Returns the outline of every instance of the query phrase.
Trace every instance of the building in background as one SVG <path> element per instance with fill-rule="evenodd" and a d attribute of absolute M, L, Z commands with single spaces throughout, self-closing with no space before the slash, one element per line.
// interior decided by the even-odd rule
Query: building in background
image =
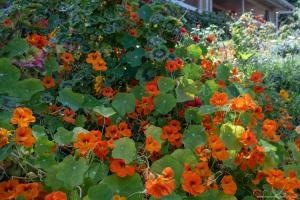
<path fill-rule="evenodd" d="M 187 9 L 199 12 L 200 13 L 204 12 L 219 11 L 223 11 L 229 13 L 240 15 L 246 12 L 252 11 L 255 15 L 259 15 L 265 18 L 265 20 L 272 22 L 278 26 L 278 18 L 280 14 L 290 13 L 296 8 L 286 0 L 170 0 L 173 2 Z"/>

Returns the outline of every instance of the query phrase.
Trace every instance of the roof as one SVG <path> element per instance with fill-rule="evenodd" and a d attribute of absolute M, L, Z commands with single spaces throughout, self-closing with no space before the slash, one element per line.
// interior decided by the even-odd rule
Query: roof
<path fill-rule="evenodd" d="M 269 3 L 272 4 L 277 7 L 278 7 L 278 5 L 282 7 L 286 8 L 290 10 L 294 10 L 295 8 L 293 5 L 286 0 L 265 0 Z"/>

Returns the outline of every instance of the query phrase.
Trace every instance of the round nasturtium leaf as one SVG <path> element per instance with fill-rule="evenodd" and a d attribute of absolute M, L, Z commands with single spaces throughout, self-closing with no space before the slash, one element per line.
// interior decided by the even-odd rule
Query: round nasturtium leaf
<path fill-rule="evenodd" d="M 12 95 L 21 99 L 24 101 L 26 101 L 30 100 L 33 95 L 41 91 L 44 91 L 44 88 L 40 80 L 38 79 L 33 78 L 29 78 L 18 82 L 15 84 L 14 90 L 11 90 Z"/>
<path fill-rule="evenodd" d="M 58 101 L 62 103 L 65 106 L 69 107 L 73 110 L 76 111 L 80 108 L 84 101 L 84 95 L 81 95 L 83 94 L 73 92 L 71 88 L 64 88 L 63 90 L 59 92 L 59 94 Z"/>
<path fill-rule="evenodd" d="M 161 93 L 155 97 L 154 100 L 155 109 L 158 113 L 162 114 L 166 114 L 172 110 L 175 106 L 176 104 L 176 100 L 174 96 L 170 94 Z"/>
<path fill-rule="evenodd" d="M 173 90 L 174 86 L 174 80 L 170 78 L 166 77 L 162 77 L 164 78 L 160 78 L 158 81 L 158 87 L 161 92 L 168 92 L 172 90 Z"/>
<path fill-rule="evenodd" d="M 116 140 L 113 144 L 114 148 L 112 152 L 112 157 L 118 159 L 122 159 L 126 161 L 128 163 L 132 162 L 135 158 L 136 154 L 136 150 L 135 143 L 132 139 L 126 137 Z"/>
<path fill-rule="evenodd" d="M 186 130 L 184 133 L 183 140 L 184 145 L 185 147 L 191 149 L 193 152 L 198 146 L 202 146 L 206 144 L 207 144 L 208 137 L 206 133 L 205 132 L 203 127 L 199 125 L 190 125 Z"/>
<path fill-rule="evenodd" d="M 134 111 L 135 109 L 135 96 L 133 94 L 127 93 L 118 93 L 114 98 L 112 102 L 112 105 L 119 114 L 123 116 L 124 115 L 127 113 L 130 113 Z"/>
<path fill-rule="evenodd" d="M 220 129 L 220 137 L 224 143 L 226 147 L 232 150 L 240 150 L 242 146 L 240 142 L 240 138 L 242 134 L 245 130 L 242 126 L 235 125 L 231 123 L 225 123 L 227 124 L 223 124 Z"/>
<path fill-rule="evenodd" d="M 14 85 L 18 80 L 20 77 L 20 70 L 16 67 L 12 65 L 9 59 L 5 58 L 1 58 L 0 61 L 0 83 L 3 83 L 1 84 L 0 85 L 0 93 L 3 93 L 8 92 L 9 88 Z M 9 85 L 10 87 L 6 87 Z M 3 84 L 4 83 L 6 84 Z"/>
<path fill-rule="evenodd" d="M 187 49 L 188 56 L 189 56 L 193 58 L 199 59 L 202 54 L 202 50 L 201 47 L 200 47 L 195 44 L 193 44 L 187 47 Z"/>

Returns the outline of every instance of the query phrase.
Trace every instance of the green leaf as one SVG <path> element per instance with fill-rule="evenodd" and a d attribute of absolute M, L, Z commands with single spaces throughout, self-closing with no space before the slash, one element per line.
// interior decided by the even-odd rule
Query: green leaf
<path fill-rule="evenodd" d="M 146 136 L 148 137 L 152 136 L 154 140 L 155 140 L 161 144 L 164 142 L 160 137 L 162 134 L 162 128 L 151 125 L 147 127 L 146 132 Z"/>
<path fill-rule="evenodd" d="M 9 92 L 9 88 L 12 88 L 20 78 L 20 70 L 16 67 L 12 65 L 9 59 L 5 58 L 0 58 L 0 83 L 6 83 L 4 84 L 0 84 L 0 93 L 4 93 Z M 6 87 L 9 85 L 11 87 Z"/>
<path fill-rule="evenodd" d="M 73 92 L 71 88 L 65 88 L 59 92 L 58 101 L 63 104 L 63 105 L 68 107 L 75 111 L 76 111 L 80 108 L 84 101 L 84 96 L 82 94 Z"/>
<path fill-rule="evenodd" d="M 193 108 L 193 107 L 191 108 L 187 108 L 185 111 L 185 120 L 190 123 L 190 122 L 201 123 L 202 121 L 203 114 L 201 114 L 201 111 L 200 113 L 198 108 Z"/>
<path fill-rule="evenodd" d="M 216 200 L 214 199 L 219 200 L 237 200 L 237 198 L 236 197 L 231 195 L 227 195 L 222 192 L 218 190 L 207 190 L 207 191 L 201 194 L 197 197 L 197 200 L 209 200 L 207 199 Z"/>
<path fill-rule="evenodd" d="M 62 127 L 59 127 L 57 130 L 57 131 L 54 136 L 54 138 L 53 138 L 55 142 L 59 144 L 63 144 L 66 145 L 71 144 L 73 137 L 73 133 L 70 131 L 69 131 Z"/>
<path fill-rule="evenodd" d="M 133 93 L 135 97 L 139 100 L 141 100 L 144 95 L 145 97 L 145 91 L 143 86 L 139 85 L 135 86 L 131 91 L 132 95 Z"/>
<path fill-rule="evenodd" d="M 202 83 L 194 81 L 191 79 L 187 79 L 183 77 L 178 80 L 177 86 L 175 90 L 177 99 L 177 102 L 184 102 L 194 100 L 194 97 L 198 95 L 201 84 Z"/>
<path fill-rule="evenodd" d="M 183 200 L 183 198 L 179 195 L 173 192 L 173 193 L 167 196 L 165 196 L 159 199 L 160 200 Z M 150 197 L 150 200 L 157 200 L 153 197 Z"/>
<path fill-rule="evenodd" d="M 144 20 L 144 21 L 149 22 L 150 19 L 153 12 L 150 6 L 146 4 L 142 6 L 138 11 L 139 17 Z"/>
<path fill-rule="evenodd" d="M 142 63 L 142 58 L 145 54 L 145 53 L 144 49 L 140 48 L 136 48 L 135 50 L 128 52 L 125 56 L 125 58 L 127 62 L 130 66 L 135 67 L 140 66 Z"/>
<path fill-rule="evenodd" d="M 127 49 L 132 47 L 136 47 L 136 46 L 138 43 L 136 39 L 136 38 L 133 37 L 127 34 L 125 34 L 121 39 L 121 43 L 124 48 Z"/>
<path fill-rule="evenodd" d="M 59 165 L 60 165 L 60 169 L 56 175 L 56 178 L 64 183 L 64 186 L 69 189 L 71 189 L 83 183 L 83 179 L 84 175 L 88 168 L 88 166 L 83 158 L 81 158 L 77 161 L 71 156 L 69 156 L 63 160 Z"/>
<path fill-rule="evenodd" d="M 104 163 L 100 163 L 96 162 L 98 163 L 92 163 L 89 168 L 85 175 L 85 177 L 90 179 L 94 185 L 95 184 L 97 183 L 101 180 L 108 175 L 109 169 L 109 167 Z"/>
<path fill-rule="evenodd" d="M 33 95 L 41 91 L 44 91 L 44 88 L 40 80 L 39 79 L 29 78 L 18 82 L 17 82 L 14 88 L 15 89 L 10 92 L 14 95 L 13 96 L 20 98 L 25 101 L 26 101 L 30 100 Z"/>
<path fill-rule="evenodd" d="M 114 98 L 112 102 L 112 105 L 116 110 L 119 114 L 123 116 L 124 115 L 127 113 L 129 113 L 134 112 L 135 108 L 135 96 L 133 94 L 125 93 L 118 93 Z"/>
<path fill-rule="evenodd" d="M 57 175 L 60 170 L 62 166 L 60 165 L 54 165 L 46 169 L 47 175 L 45 180 L 45 184 L 49 187 L 54 191 L 61 190 L 59 189 L 64 188 L 64 182 L 58 179 L 57 176 Z"/>
<path fill-rule="evenodd" d="M 201 106 L 198 110 L 198 112 L 202 115 L 211 114 L 217 111 L 218 109 L 217 107 L 210 105 L 205 105 Z"/>
<path fill-rule="evenodd" d="M 4 47 L 3 51 L 7 53 L 9 57 L 13 57 L 24 53 L 29 49 L 29 46 L 26 40 L 21 38 L 14 38 L 14 39 L 10 41 L 7 45 L 7 46 Z"/>
<path fill-rule="evenodd" d="M 84 126 L 87 119 L 86 118 L 84 115 L 77 115 L 75 123 L 76 126 L 80 126 L 83 127 Z"/>
<path fill-rule="evenodd" d="M 250 112 L 242 112 L 240 115 L 240 120 L 242 125 L 246 127 L 251 121 L 252 113 Z"/>
<path fill-rule="evenodd" d="M 50 57 L 49 58 L 45 60 L 45 67 L 47 74 L 47 75 L 51 75 L 54 72 L 58 71 L 59 67 L 59 65 L 55 57 L 52 56 Z"/>
<path fill-rule="evenodd" d="M 1 148 L 0 149 L 0 161 L 1 161 L 5 160 L 8 155 L 9 157 L 9 155 L 12 150 L 12 148 L 14 144 L 14 142 L 11 142 L 5 146 Z"/>
<path fill-rule="evenodd" d="M 300 153 L 296 145 L 294 144 L 296 143 L 289 143 L 288 146 L 292 153 L 292 155 L 296 162 L 299 163 L 300 161 Z"/>
<path fill-rule="evenodd" d="M 202 49 L 198 46 L 195 44 L 193 44 L 187 47 L 187 52 L 188 56 L 192 57 L 193 58 L 199 59 L 202 54 Z"/>
<path fill-rule="evenodd" d="M 253 53 L 239 53 L 240 58 L 244 61 L 246 61 L 254 55 Z"/>
<path fill-rule="evenodd" d="M 97 106 L 93 108 L 93 111 L 107 118 L 112 116 L 112 115 L 116 114 L 115 110 L 114 109 L 110 107 L 106 107 L 103 105 L 99 106 Z"/>
<path fill-rule="evenodd" d="M 231 123 L 225 123 L 227 124 L 223 124 L 220 129 L 220 137 L 224 143 L 226 147 L 232 150 L 235 150 L 239 151 L 240 150 L 242 146 L 240 142 L 240 138 L 242 134 L 245 130 L 242 126 L 235 125 Z"/>
<path fill-rule="evenodd" d="M 176 100 L 174 96 L 170 94 L 160 93 L 160 94 L 154 97 L 154 103 L 155 109 L 158 113 L 162 114 L 166 114 L 172 110 L 175 106 L 176 104 Z"/>
<path fill-rule="evenodd" d="M 45 127 L 43 126 L 38 125 L 34 125 L 32 128 L 32 132 L 34 136 L 39 137 L 40 136 L 44 136 L 45 134 Z"/>
<path fill-rule="evenodd" d="M 217 75 L 216 79 L 219 80 L 224 80 L 224 81 L 228 80 L 228 78 L 230 75 L 230 68 L 228 66 L 224 65 L 218 65 L 217 71 Z"/>
<path fill-rule="evenodd" d="M 206 84 L 207 84 L 207 85 L 210 89 L 212 92 L 213 93 L 216 91 L 218 91 L 219 87 L 217 83 L 216 84 L 215 80 L 208 80 L 204 83 Z"/>
<path fill-rule="evenodd" d="M 166 77 L 163 77 L 159 79 L 158 82 L 158 87 L 161 92 L 167 92 L 173 90 L 174 86 L 174 80 L 170 78 Z"/>
<path fill-rule="evenodd" d="M 193 165 L 197 163 L 197 159 L 193 153 L 190 149 L 178 149 L 174 151 L 171 155 L 172 157 L 178 161 L 183 165 L 186 163 L 187 163 L 193 166 Z"/>
<path fill-rule="evenodd" d="M 125 137 L 115 140 L 113 144 L 114 148 L 112 152 L 112 156 L 113 158 L 122 159 L 126 161 L 128 163 L 132 162 L 135 158 L 136 154 L 136 150 L 135 143 L 132 139 Z"/>
<path fill-rule="evenodd" d="M 98 184 L 100 185 L 96 185 L 89 188 L 88 192 L 88 196 L 89 200 L 98 200 L 103 199 L 103 197 L 107 198 L 108 199 L 112 199 L 113 195 L 114 195 L 114 191 L 112 191 L 110 187 L 108 185 L 102 184 Z"/>
<path fill-rule="evenodd" d="M 194 80 L 198 80 L 202 73 L 202 70 L 200 66 L 194 63 L 190 63 L 192 64 L 186 64 L 182 70 L 183 74 L 184 74 L 185 78 Z"/>
<path fill-rule="evenodd" d="M 115 194 L 126 197 L 131 200 L 139 200 L 143 199 L 144 195 L 143 193 L 144 189 L 144 188 L 140 175 L 136 174 L 132 175 L 134 176 L 128 176 L 124 178 L 118 177 L 117 175 L 113 175 L 105 177 L 100 183 L 100 185 L 105 185 L 105 186 L 110 188 L 114 193 Z"/>
<path fill-rule="evenodd" d="M 179 187 L 180 187 L 180 184 L 181 176 L 184 170 L 183 165 L 177 160 L 170 155 L 167 155 L 154 162 L 153 163 L 151 167 L 152 172 L 159 174 L 161 174 L 163 170 L 167 167 L 171 167 L 174 172 L 174 178 L 176 182 L 176 186 Z"/>
<path fill-rule="evenodd" d="M 184 133 L 183 138 L 183 142 L 185 147 L 191 149 L 193 152 L 198 146 L 202 146 L 207 144 L 208 137 L 204 130 L 202 126 L 198 125 L 190 125 L 186 130 Z"/>

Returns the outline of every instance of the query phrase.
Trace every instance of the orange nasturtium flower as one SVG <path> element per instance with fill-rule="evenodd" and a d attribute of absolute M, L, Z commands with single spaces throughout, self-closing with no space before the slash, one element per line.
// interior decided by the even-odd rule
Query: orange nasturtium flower
<path fill-rule="evenodd" d="M 135 172 L 135 168 L 136 167 L 127 165 L 125 161 L 121 159 L 112 159 L 111 163 L 110 164 L 110 171 L 117 174 L 120 177 L 133 176 Z"/>
<path fill-rule="evenodd" d="M 23 146 L 29 148 L 27 147 L 31 147 L 36 141 L 35 137 L 32 134 L 32 129 L 28 127 L 20 127 L 16 129 L 16 134 L 14 140 L 15 143 Z"/>
<path fill-rule="evenodd" d="M 182 185 L 182 189 L 187 192 L 193 196 L 197 196 L 197 195 L 202 193 L 206 191 L 206 189 L 204 185 L 202 183 L 202 179 L 200 175 L 194 172 L 190 171 L 187 171 L 182 174 L 183 181 Z"/>
<path fill-rule="evenodd" d="M 55 82 L 53 78 L 50 76 L 45 76 L 43 80 L 42 81 L 43 86 L 48 89 L 51 88 L 55 86 Z"/>
<path fill-rule="evenodd" d="M 96 71 L 106 71 L 107 69 L 106 63 L 102 57 L 100 52 L 98 51 L 90 53 L 87 56 L 86 61 L 87 63 L 92 64 L 93 69 Z"/>
<path fill-rule="evenodd" d="M 62 53 L 61 58 L 65 63 L 69 63 L 74 61 L 74 58 L 72 54 L 67 52 L 63 52 L 65 53 Z"/>
<path fill-rule="evenodd" d="M 274 120 L 273 120 L 268 119 L 264 120 L 262 127 L 262 132 L 265 137 L 272 140 L 273 138 L 277 139 L 278 136 L 275 135 L 278 128 L 278 125 L 276 121 Z"/>
<path fill-rule="evenodd" d="M 223 192 L 226 194 L 230 195 L 234 195 L 236 193 L 237 187 L 237 186 L 232 177 L 233 176 L 228 175 L 226 176 L 224 176 L 221 181 L 221 185 L 223 189 Z"/>
<path fill-rule="evenodd" d="M 8 136 L 10 135 L 9 131 L 3 128 L 0 128 L 0 148 L 1 148 L 7 145 L 8 144 L 9 144 Z"/>
<path fill-rule="evenodd" d="M 96 138 L 94 134 L 90 132 L 88 133 L 79 133 L 77 136 L 75 144 L 74 142 L 74 147 L 79 149 L 81 155 L 85 155 L 89 150 L 93 150 L 96 144 Z"/>
<path fill-rule="evenodd" d="M 22 196 L 26 199 L 24 200 L 31 200 L 35 198 L 39 195 L 39 190 L 40 192 L 41 187 L 40 183 L 37 183 L 33 182 L 35 183 L 21 184 L 17 185 L 16 190 L 17 195 L 24 195 Z"/>
<path fill-rule="evenodd" d="M 123 197 L 119 195 L 114 195 L 112 199 L 113 200 L 127 200 L 127 198 L 125 197 Z"/>
<path fill-rule="evenodd" d="M 210 100 L 210 104 L 216 106 L 223 106 L 229 103 L 228 96 L 226 93 L 222 92 L 223 93 L 217 92 L 215 92 L 211 98 Z"/>
<path fill-rule="evenodd" d="M 64 110 L 64 114 L 63 121 L 67 122 L 68 123 L 74 124 L 76 120 L 74 118 L 76 114 L 73 110 L 66 108 Z"/>
<path fill-rule="evenodd" d="M 67 196 L 66 193 L 59 191 L 55 191 L 57 192 L 53 192 L 47 195 L 46 196 L 44 200 L 67 200 Z"/>
<path fill-rule="evenodd" d="M 151 136 L 149 137 L 147 137 L 145 143 L 146 143 L 145 146 L 145 150 L 151 154 L 153 154 L 155 152 L 159 152 L 161 147 L 158 141 L 157 141 Z"/>
<path fill-rule="evenodd" d="M 158 88 L 157 83 L 153 81 L 146 83 L 145 88 L 145 92 L 149 94 L 150 94 L 151 97 L 156 96 L 160 93 L 159 89 Z"/>
<path fill-rule="evenodd" d="M 148 179 L 145 184 L 146 189 L 147 193 L 155 198 L 159 198 L 158 199 L 171 194 L 174 189 L 175 189 L 176 185 L 174 178 L 173 180 L 174 173 L 172 169 L 173 168 L 167 167 L 163 170 L 162 175 L 159 175 L 156 179 L 152 178 Z"/>
<path fill-rule="evenodd" d="M 5 199 L 3 200 L 9 199 L 13 199 L 17 196 L 16 191 L 16 187 L 18 184 L 18 180 L 12 179 L 10 180 L 9 180 L 5 182 L 1 182 L 0 185 L 0 199 Z"/>
<path fill-rule="evenodd" d="M 142 97 L 141 101 L 137 100 L 136 101 L 136 112 L 140 114 L 145 115 L 145 116 L 150 114 L 154 109 L 154 105 L 153 98 L 149 97 Z"/>
<path fill-rule="evenodd" d="M 19 107 L 15 109 L 12 117 L 10 121 L 12 124 L 16 124 L 20 127 L 26 127 L 31 123 L 36 121 L 36 119 L 32 114 L 32 110 L 28 108 L 23 107 Z"/>
<path fill-rule="evenodd" d="M 240 142 L 246 146 L 247 147 L 252 146 L 250 145 L 255 145 L 257 142 L 255 134 L 250 130 L 248 130 L 244 132 L 243 133 L 240 139 Z"/>
<path fill-rule="evenodd" d="M 98 60 L 101 59 L 101 53 L 99 51 L 95 51 L 97 52 L 90 53 L 87 55 L 86 62 L 90 64 L 92 64 Z"/>

